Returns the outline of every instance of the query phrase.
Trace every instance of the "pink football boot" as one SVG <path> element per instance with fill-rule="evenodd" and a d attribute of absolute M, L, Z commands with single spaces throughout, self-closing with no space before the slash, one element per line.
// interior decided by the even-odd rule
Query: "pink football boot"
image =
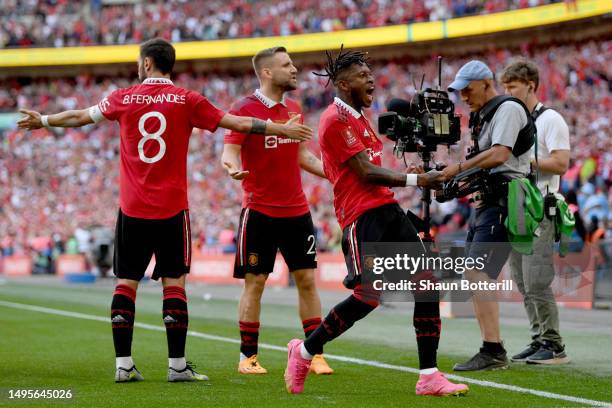
<path fill-rule="evenodd" d="M 302 358 L 300 350 L 303 341 L 298 339 L 293 339 L 288 344 L 288 361 L 284 376 L 287 390 L 289 393 L 296 394 L 303 392 L 305 380 L 311 364 L 311 360 L 309 360 Z"/>
<path fill-rule="evenodd" d="M 430 375 L 421 374 L 416 385 L 416 395 L 445 396 L 452 396 L 463 395 L 467 393 L 469 389 L 467 385 L 463 384 L 456 384 L 449 381 L 442 372 L 438 371 Z"/>

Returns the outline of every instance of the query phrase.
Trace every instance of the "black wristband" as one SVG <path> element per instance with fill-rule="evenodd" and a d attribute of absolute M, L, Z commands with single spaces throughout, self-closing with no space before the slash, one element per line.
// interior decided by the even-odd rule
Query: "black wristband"
<path fill-rule="evenodd" d="M 253 118 L 252 120 L 252 124 L 250 132 L 252 134 L 265 134 L 266 129 L 267 125 L 265 121 L 261 120 L 262 119 Z"/>

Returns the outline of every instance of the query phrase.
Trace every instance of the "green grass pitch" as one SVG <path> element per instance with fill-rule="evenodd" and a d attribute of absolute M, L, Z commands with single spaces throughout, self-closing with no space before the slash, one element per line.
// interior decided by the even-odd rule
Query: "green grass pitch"
<path fill-rule="evenodd" d="M 211 380 L 206 383 L 188 383 L 170 384 L 165 381 L 167 361 L 165 332 L 137 327 L 134 334 L 133 356 L 146 381 L 140 383 L 118 384 L 113 383 L 114 359 L 110 325 L 107 318 L 112 291 L 110 287 L 95 287 L 21 284 L 9 282 L 0 286 L 0 301 L 32 305 L 102 317 L 107 321 L 87 320 L 10 307 L 0 303 L 0 406 L 157 407 L 184 406 L 222 407 L 255 406 L 309 407 L 325 405 L 343 407 L 573 407 L 587 404 L 470 384 L 470 393 L 465 397 L 436 398 L 414 396 L 416 374 L 329 359 L 337 374 L 324 377 L 308 376 L 304 395 L 288 395 L 282 379 L 287 354 L 277 350 L 260 349 L 260 360 L 270 373 L 263 376 L 245 376 L 237 373 L 238 344 L 190 336 L 187 343 L 187 355 Z M 612 403 L 612 378 L 611 374 L 574 365 L 559 367 L 529 367 L 514 365 L 507 371 L 466 374 L 467 377 L 604 402 Z M 356 327 L 354 333 L 338 339 L 326 347 L 326 353 L 403 366 L 418 367 L 413 341 L 405 340 L 414 336 L 410 322 L 383 316 L 369 316 Z M 190 330 L 238 340 L 235 300 L 209 300 L 195 297 L 190 300 Z M 260 342 L 284 347 L 288 340 L 302 335 L 294 306 L 270 305 L 263 308 Z M 137 322 L 161 327 L 161 294 L 152 289 L 138 294 L 136 317 Z M 7 399 L 8 389 L 71 389 L 74 397 L 71 401 L 11 401 Z M 445 352 L 446 339 L 440 347 L 439 367 L 448 373 L 453 363 L 468 356 L 474 351 L 469 342 L 461 355 Z M 461 341 L 461 327 L 445 321 L 443 336 Z"/>

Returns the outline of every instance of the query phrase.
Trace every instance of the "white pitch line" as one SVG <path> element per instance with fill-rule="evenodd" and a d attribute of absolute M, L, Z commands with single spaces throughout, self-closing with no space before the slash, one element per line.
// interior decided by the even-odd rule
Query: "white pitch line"
<path fill-rule="evenodd" d="M 448 374 L 448 378 L 454 380 L 482 386 L 492 388 L 533 395 L 549 399 L 553 399 L 599 407 L 612 407 L 612 403 L 582 398 L 511 385 L 489 381 L 470 378 L 456 375 Z M 62 316 L 108 323 L 110 319 L 105 317 L 61 310 L 26 304 L 17 303 L 0 300 L 0 306 L 23 310 L 38 312 Z M 325 353 L 325 358 L 360 365 L 418 374 L 419 370 L 414 368 L 384 363 L 372 360 L 367 360 L 351 357 L 329 354 Z M 204 339 L 236 344 L 241 342 L 237 339 L 203 333 L 194 331 L 188 331 L 188 335 Z M 136 322 L 135 327 L 161 332 L 165 332 L 165 327 Z M 286 347 L 260 343 L 259 348 L 286 352 Z"/>

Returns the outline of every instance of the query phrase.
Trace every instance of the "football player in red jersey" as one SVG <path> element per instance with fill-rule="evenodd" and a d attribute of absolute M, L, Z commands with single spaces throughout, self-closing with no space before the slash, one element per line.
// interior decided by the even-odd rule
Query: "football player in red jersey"
<path fill-rule="evenodd" d="M 328 62 L 325 74 L 334 85 L 337 96 L 334 101 L 322 114 L 319 124 L 319 139 L 325 173 L 333 186 L 335 211 L 343 232 L 342 247 L 348 272 L 343 284 L 354 293 L 332 309 L 319 327 L 304 342 L 296 338 L 288 343 L 288 361 L 285 373 L 286 389 L 291 393 L 302 393 L 313 355 L 322 353 L 324 344 L 336 338 L 378 306 L 380 293 L 374 289 L 372 284 L 362 279 L 366 262 L 361 253 L 361 244 L 379 242 L 414 242 L 421 248 L 419 256 L 425 249 L 416 230 L 396 201 L 390 187 L 401 187 L 415 185 L 432 188 L 438 186 L 443 180 L 443 173 L 434 171 L 422 174 L 405 174 L 381 168 L 383 146 L 362 110 L 371 106 L 375 89 L 373 76 L 365 53 L 353 51 L 344 52 L 341 47 L 340 53 L 334 59 L 328 52 Z M 467 385 L 450 383 L 438 369 L 436 360 L 441 324 L 439 314 L 439 304 L 436 294 L 414 292 L 415 300 L 413 322 L 416 333 L 420 366 L 420 377 L 415 390 L 418 395 L 455 395 L 467 392 Z"/>
<path fill-rule="evenodd" d="M 278 248 L 280 250 L 297 286 L 299 298 L 299 312 L 306 338 L 321 323 L 321 304 L 315 285 L 316 252 L 314 227 L 306 198 L 302 186 L 300 168 L 320 177 L 325 177 L 320 160 L 309 151 L 305 143 L 276 136 L 259 137 L 234 131 L 226 134 L 222 162 L 231 177 L 242 182 L 244 192 L 243 207 L 238 228 L 237 251 L 233 277 L 244 279 L 244 286 L 239 305 L 239 325 L 241 340 L 238 371 L 243 374 L 264 374 L 268 372 L 258 361 L 258 341 L 260 321 L 260 302 L 268 275 L 272 273 Z M 284 124 L 292 117 L 301 116 L 301 107 L 293 100 L 286 97 L 286 93 L 297 89 L 297 70 L 284 47 L 275 47 L 260 51 L 253 58 L 253 66 L 260 83 L 260 89 L 234 104 L 231 113 Z M 332 374 L 332 370 L 320 354 L 313 359 L 311 371 L 320 374 Z"/>
<path fill-rule="evenodd" d="M 111 306 L 111 318 L 116 358 L 115 382 L 142 381 L 142 376 L 136 368 L 131 356 L 131 349 L 137 287 L 154 253 L 157 260 L 152 279 L 162 278 L 163 290 L 163 320 L 166 327 L 169 357 L 168 382 L 208 380 L 205 375 L 196 373 L 184 357 L 188 320 L 187 298 L 185 291 L 185 276 L 189 271 L 191 259 L 191 243 L 186 176 L 188 141 L 194 127 L 212 131 L 222 127 L 245 133 L 281 135 L 299 140 L 309 140 L 312 131 L 294 119 L 282 125 L 224 113 L 199 94 L 175 86 L 170 79 L 175 60 L 175 48 L 163 39 L 153 39 L 141 44 L 138 68 L 141 84 L 114 91 L 97 104 L 87 109 L 67 111 L 49 116 L 27 110 L 21 110 L 26 116 L 18 121 L 18 126 L 27 130 L 50 126 L 77 127 L 106 120 L 117 120 L 120 124 L 120 207 L 116 226 L 114 272 L 118 279 Z"/>

